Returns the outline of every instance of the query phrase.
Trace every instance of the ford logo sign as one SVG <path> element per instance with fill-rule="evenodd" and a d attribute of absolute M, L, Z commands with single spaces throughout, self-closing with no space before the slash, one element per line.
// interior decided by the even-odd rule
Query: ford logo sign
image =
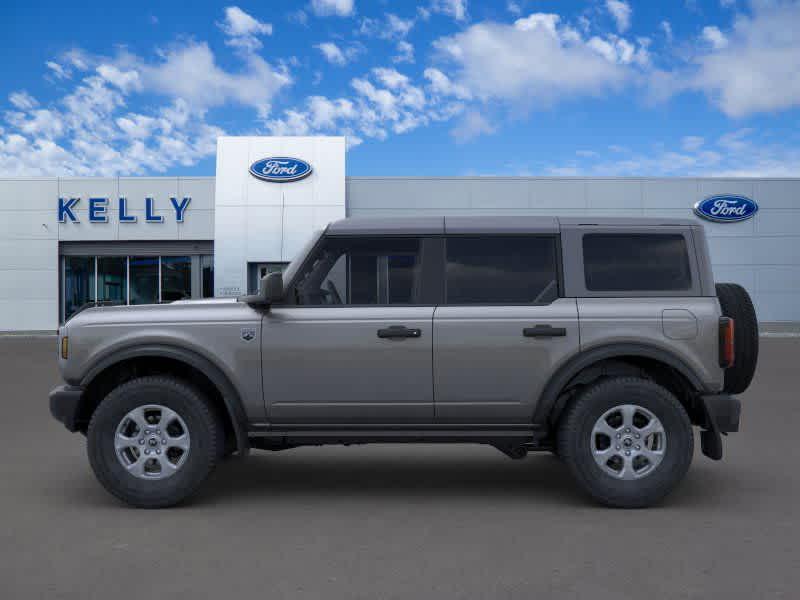
<path fill-rule="evenodd" d="M 301 180 L 311 174 L 312 168 L 310 164 L 300 159 L 288 157 L 269 157 L 254 162 L 250 167 L 249 171 L 254 177 L 271 182 L 289 182 Z"/>
<path fill-rule="evenodd" d="M 726 195 L 716 195 L 707 198 L 696 203 L 694 207 L 694 212 L 699 216 L 710 221 L 721 222 L 734 222 L 743 221 L 754 216 L 758 209 L 757 203 L 753 200 L 744 196 Z"/>

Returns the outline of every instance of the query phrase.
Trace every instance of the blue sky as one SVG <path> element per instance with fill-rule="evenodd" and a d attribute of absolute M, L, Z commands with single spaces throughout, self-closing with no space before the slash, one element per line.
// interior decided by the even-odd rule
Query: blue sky
<path fill-rule="evenodd" d="M 347 135 L 347 170 L 350 175 L 628 175 L 800 176 L 800 1 L 680 0 L 669 2 L 492 0 L 423 0 L 419 1 L 309 0 L 302 2 L 239 2 L 230 5 L 195 2 L 5 2 L 0 9 L 0 175 L 214 175 L 217 135 Z"/>

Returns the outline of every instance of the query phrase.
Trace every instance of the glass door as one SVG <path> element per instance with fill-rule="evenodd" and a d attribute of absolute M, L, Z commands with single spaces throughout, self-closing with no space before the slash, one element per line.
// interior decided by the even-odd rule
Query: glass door
<path fill-rule="evenodd" d="M 141 257 L 133 256 L 130 259 L 130 304 L 153 304 L 158 302 L 159 296 L 159 256 L 153 256 Z"/>
<path fill-rule="evenodd" d="M 110 257 L 97 257 L 97 302 L 101 304 L 127 304 L 127 257 Z"/>

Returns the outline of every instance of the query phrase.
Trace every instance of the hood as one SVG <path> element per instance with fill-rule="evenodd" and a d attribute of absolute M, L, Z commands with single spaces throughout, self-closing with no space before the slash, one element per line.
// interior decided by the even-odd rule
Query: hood
<path fill-rule="evenodd" d="M 246 304 L 238 302 L 235 298 L 207 298 L 209 299 L 183 300 L 162 304 L 92 306 L 79 310 L 64 324 L 71 329 L 83 325 L 103 325 L 139 323 L 144 326 L 157 323 L 184 321 L 223 320 L 234 320 L 245 319 L 256 316 L 254 309 Z"/>

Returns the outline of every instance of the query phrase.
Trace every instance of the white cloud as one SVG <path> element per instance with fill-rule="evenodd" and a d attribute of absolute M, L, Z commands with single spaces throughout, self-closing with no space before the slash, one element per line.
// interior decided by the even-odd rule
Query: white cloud
<path fill-rule="evenodd" d="M 660 22 L 660 27 L 663 32 L 666 39 L 667 43 L 672 43 L 673 39 L 673 32 L 672 27 L 670 21 L 664 20 Z"/>
<path fill-rule="evenodd" d="M 641 66 L 646 66 L 649 62 L 649 54 L 647 48 L 649 41 L 643 38 L 638 40 L 639 44 L 637 47 L 626 39 L 611 34 L 605 39 L 595 36 L 591 38 L 587 41 L 587 45 L 610 62 L 626 65 L 633 62 Z"/>
<path fill-rule="evenodd" d="M 720 5 L 724 8 L 730 8 L 735 7 L 736 3 L 736 0 L 720 0 Z"/>
<path fill-rule="evenodd" d="M 386 17 L 387 21 L 388 31 L 391 35 L 400 38 L 406 37 L 414 25 L 414 19 L 403 19 L 392 13 L 387 13 Z"/>
<path fill-rule="evenodd" d="M 512 0 L 508 0 L 506 7 L 509 13 L 515 16 L 519 16 L 522 11 L 520 4 Z"/>
<path fill-rule="evenodd" d="M 321 51 L 324 57 L 328 62 L 337 66 L 343 66 L 354 60 L 362 51 L 361 47 L 357 45 L 352 45 L 343 49 L 333 42 L 324 42 L 313 46 Z"/>
<path fill-rule="evenodd" d="M 749 16 L 740 15 L 736 17 L 732 31 L 725 36 L 727 44 L 713 48 L 697 58 L 697 72 L 692 76 L 682 76 L 681 80 L 690 80 L 682 86 L 702 90 L 729 116 L 739 117 L 758 112 L 772 112 L 800 106 L 800 37 L 797 33 L 797 25 L 800 21 L 800 2 L 758 2 L 753 5 L 753 14 Z"/>
<path fill-rule="evenodd" d="M 273 26 L 269 23 L 265 23 L 260 21 L 236 6 L 230 6 L 225 8 L 225 19 L 217 25 L 229 38 L 225 43 L 231 46 L 253 51 L 262 47 L 262 43 L 257 37 L 263 35 L 271 35 L 273 31 Z"/>
<path fill-rule="evenodd" d="M 9 100 L 14 107 L 21 110 L 29 110 L 38 105 L 38 101 L 25 91 L 12 92 L 9 96 Z"/>
<path fill-rule="evenodd" d="M 462 103 L 443 98 L 433 93 L 427 94 L 425 90 L 413 84 L 409 77 L 392 68 L 380 67 L 371 70 L 368 74 L 353 79 L 350 84 L 355 93 L 353 97 L 332 99 L 322 96 L 310 96 L 301 108 L 284 110 L 280 117 L 271 119 L 265 122 L 266 131 L 276 135 L 334 134 L 347 136 L 349 148 L 362 143 L 364 138 L 383 140 L 391 133 L 402 134 L 436 121 L 445 121 L 460 113 L 464 108 Z"/>
<path fill-rule="evenodd" d="M 437 40 L 434 45 L 444 60 L 456 66 L 455 76 L 448 76 L 472 95 L 482 100 L 506 100 L 518 105 L 529 106 L 533 104 L 548 105 L 562 98 L 598 94 L 621 86 L 631 74 L 628 62 L 636 62 L 636 51 L 631 43 L 615 36 L 589 43 L 572 27 L 562 24 L 559 15 L 535 13 L 510 25 L 487 22 L 476 24 L 457 34 Z"/>
<path fill-rule="evenodd" d="M 396 63 L 415 63 L 414 52 L 414 46 L 410 43 L 404 40 L 398 42 L 396 49 L 398 53 L 392 57 L 392 61 Z"/>
<path fill-rule="evenodd" d="M 245 69 L 240 72 L 229 72 L 217 65 L 214 55 L 206 43 L 192 42 L 185 46 L 177 46 L 164 53 L 160 64 L 139 63 L 138 69 L 145 89 L 168 96 L 181 98 L 199 108 L 205 108 L 222 105 L 231 102 L 255 108 L 263 115 L 269 112 L 271 99 L 279 90 L 291 83 L 291 78 L 284 68 L 274 68 L 258 55 L 249 54 L 243 58 Z"/>
<path fill-rule="evenodd" d="M 404 19 L 392 13 L 386 13 L 382 19 L 378 18 L 366 17 L 362 18 L 359 25 L 358 33 L 363 36 L 372 37 L 389 40 L 400 40 L 405 38 L 414 26 L 416 22 L 414 18 Z"/>
<path fill-rule="evenodd" d="M 458 124 L 451 130 L 451 134 L 457 142 L 464 143 L 482 135 L 490 135 L 495 133 L 496 129 L 481 113 L 476 110 L 471 110 L 464 114 Z"/>
<path fill-rule="evenodd" d="M 70 78 L 71 74 L 69 70 L 58 63 L 54 61 L 46 61 L 45 64 L 47 67 L 57 79 L 66 79 Z"/>
<path fill-rule="evenodd" d="M 698 136 L 684 136 L 681 141 L 681 145 L 683 150 L 689 152 L 694 152 L 700 149 L 704 144 L 706 140 L 702 137 Z"/>
<path fill-rule="evenodd" d="M 342 17 L 351 16 L 354 11 L 354 4 L 353 0 L 311 0 L 311 9 L 314 14 L 318 16 L 338 16 Z"/>
<path fill-rule="evenodd" d="M 461 21 L 467 19 L 467 0 L 432 0 L 429 9 L 431 12 L 444 14 L 452 17 L 457 21 Z"/>
<path fill-rule="evenodd" d="M 580 162 L 569 161 L 565 164 L 555 164 L 545 167 L 544 172 L 551 174 L 563 174 L 568 170 L 570 175 L 641 176 L 699 176 L 722 177 L 795 177 L 800 170 L 800 150 L 795 145 L 770 142 L 768 134 L 756 139 L 757 132 L 750 129 L 741 129 L 729 132 L 711 143 L 701 137 L 689 136 L 682 137 L 680 150 L 661 144 L 654 144 L 649 150 L 637 152 L 627 152 L 618 159 L 610 159 L 606 152 L 579 151 Z"/>
<path fill-rule="evenodd" d="M 305 26 L 308 21 L 308 16 L 306 12 L 302 9 L 298 9 L 298 10 L 291 12 L 287 15 L 287 20 L 292 23 Z"/>
<path fill-rule="evenodd" d="M 102 63 L 97 68 L 97 73 L 106 81 L 118 88 L 126 94 L 132 91 L 141 89 L 141 82 L 139 74 L 135 69 L 122 69 L 112 64 Z"/>
<path fill-rule="evenodd" d="M 606 7 L 607 9 L 614 19 L 619 32 L 623 33 L 630 28 L 632 10 L 629 4 L 622 0 L 606 0 Z"/>
<path fill-rule="evenodd" d="M 429 87 L 434 94 L 445 96 L 451 96 L 462 100 L 466 100 L 472 97 L 471 93 L 463 86 L 453 83 L 448 76 L 438 69 L 434 68 L 427 68 L 424 72 L 424 76 L 429 82 Z"/>
<path fill-rule="evenodd" d="M 728 45 L 727 37 L 715 26 L 705 26 L 702 31 L 702 38 L 711 45 L 713 49 L 718 50 L 724 48 Z"/>
<path fill-rule="evenodd" d="M 243 67 L 238 71 L 229 71 L 219 66 L 207 44 L 190 41 L 159 52 L 155 60 L 147 60 L 121 50 L 115 57 L 95 56 L 75 48 L 50 62 L 77 75 L 71 87 L 61 99 L 44 106 L 25 92 L 17 92 L 8 99 L 15 109 L 3 115 L 9 130 L 0 132 L 0 173 L 7 175 L 114 175 L 160 173 L 178 165 L 191 165 L 215 152 L 216 138 L 225 133 L 222 129 L 206 122 L 207 109 L 217 106 L 238 104 L 250 107 L 262 118 L 268 117 L 272 97 L 292 81 L 283 69 L 273 67 L 252 52 L 239 55 Z M 134 112 L 126 108 L 137 95 L 147 95 L 146 111 Z"/>

